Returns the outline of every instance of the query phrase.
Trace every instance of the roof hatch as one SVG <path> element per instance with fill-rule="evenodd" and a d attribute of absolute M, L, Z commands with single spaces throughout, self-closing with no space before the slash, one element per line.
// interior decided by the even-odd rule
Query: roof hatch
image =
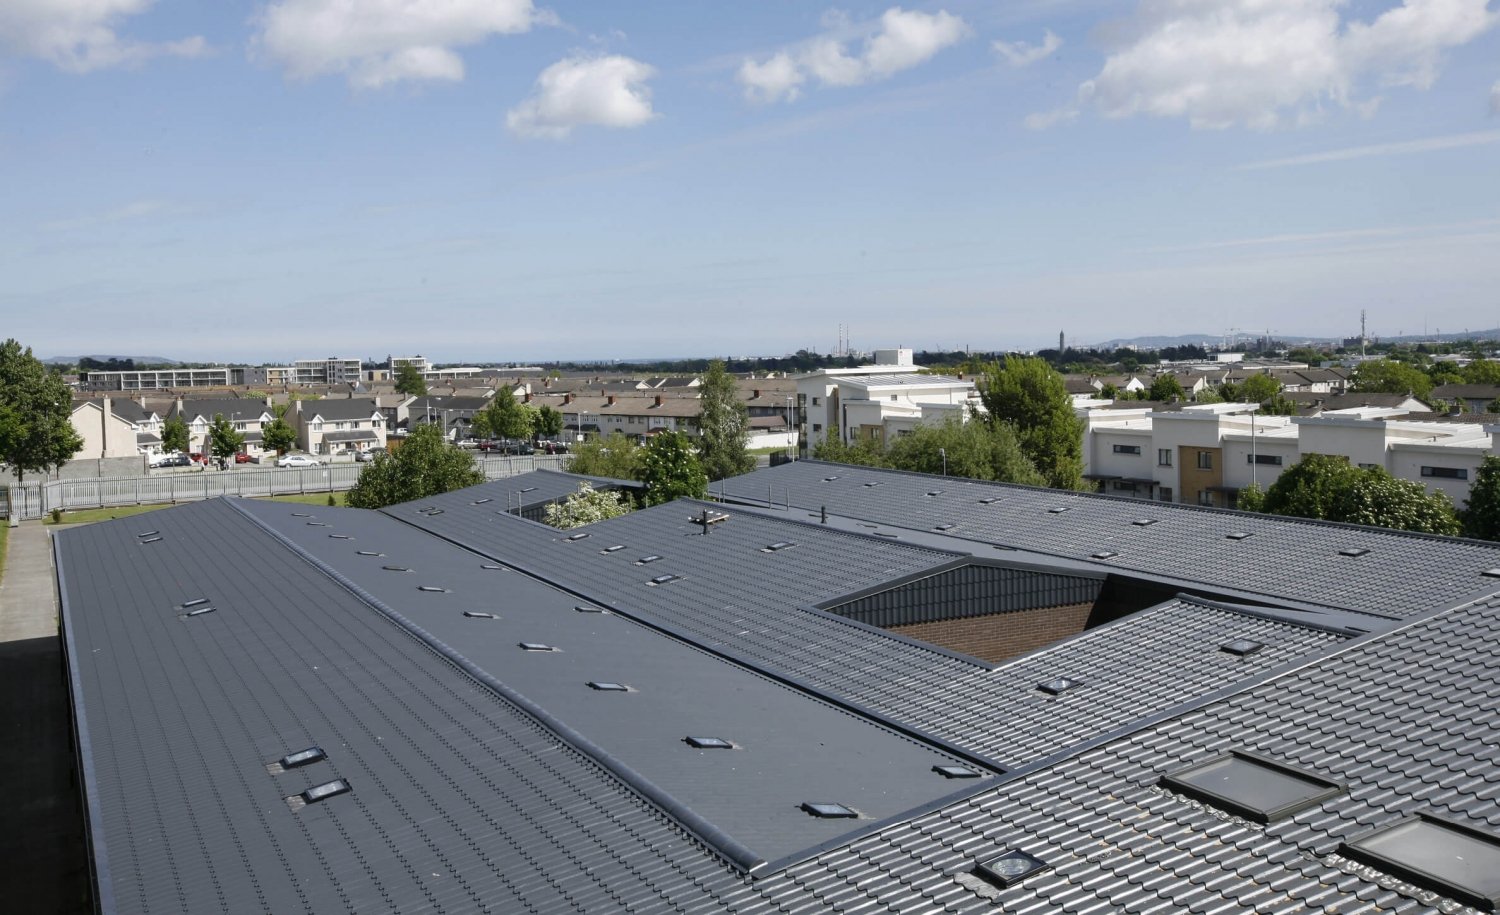
<path fill-rule="evenodd" d="M 1159 782 L 1167 788 L 1215 807 L 1260 823 L 1275 822 L 1317 805 L 1345 790 L 1340 784 L 1251 753 L 1234 751 L 1163 776 Z"/>
<path fill-rule="evenodd" d="M 1344 855 L 1485 911 L 1493 911 L 1500 902 L 1500 837 L 1467 825 L 1421 813 L 1343 843 L 1340 850 Z"/>

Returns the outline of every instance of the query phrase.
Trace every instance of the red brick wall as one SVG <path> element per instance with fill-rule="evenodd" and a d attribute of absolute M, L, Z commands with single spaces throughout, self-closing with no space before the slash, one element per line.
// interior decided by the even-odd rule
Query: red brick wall
<path fill-rule="evenodd" d="M 1085 603 L 1058 607 L 1009 612 L 966 618 L 889 627 L 889 631 L 993 662 L 1008 660 L 1084 631 L 1093 605 Z"/>

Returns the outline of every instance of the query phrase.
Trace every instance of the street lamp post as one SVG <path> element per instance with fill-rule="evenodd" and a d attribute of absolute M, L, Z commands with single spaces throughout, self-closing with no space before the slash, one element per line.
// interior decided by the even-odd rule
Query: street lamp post
<path fill-rule="evenodd" d="M 942 462 L 942 475 L 946 477 L 946 451 L 945 447 L 940 447 L 939 451 Z"/>
<path fill-rule="evenodd" d="M 793 440 L 795 433 L 795 427 L 792 420 L 792 406 L 793 396 L 788 394 L 786 398 L 787 406 L 787 447 L 789 459 L 795 461 L 795 450 Z"/>

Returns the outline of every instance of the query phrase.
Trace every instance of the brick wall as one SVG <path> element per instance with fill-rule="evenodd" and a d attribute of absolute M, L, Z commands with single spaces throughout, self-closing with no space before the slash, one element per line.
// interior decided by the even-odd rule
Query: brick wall
<path fill-rule="evenodd" d="M 1091 602 L 1071 605 L 889 627 L 889 631 L 993 662 L 1008 660 L 1084 631 L 1092 608 Z"/>

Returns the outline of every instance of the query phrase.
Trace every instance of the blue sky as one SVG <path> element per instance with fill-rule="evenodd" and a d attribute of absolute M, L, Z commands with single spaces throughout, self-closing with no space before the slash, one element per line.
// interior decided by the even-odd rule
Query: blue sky
<path fill-rule="evenodd" d="M 1160 333 L 1354 334 L 1362 307 L 1377 335 L 1500 326 L 1500 3 L 1481 0 L 1150 0 L 1129 4 L 1064 0 L 818 5 L 801 2 L 532 3 L 524 0 L 287 0 L 259 3 L 128 0 L 4 0 L 0 15 L 0 329 L 45 355 L 99 352 L 251 360 L 418 352 L 443 361 L 765 354 L 833 349 L 842 323 L 856 347 L 1022 348 Z"/>

